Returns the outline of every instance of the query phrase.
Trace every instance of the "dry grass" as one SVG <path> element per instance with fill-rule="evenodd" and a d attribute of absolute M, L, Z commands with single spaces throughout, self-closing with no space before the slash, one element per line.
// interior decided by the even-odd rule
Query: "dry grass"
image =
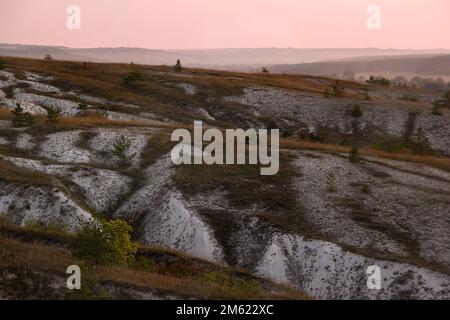
<path fill-rule="evenodd" d="M 34 222 L 27 223 L 25 227 L 20 226 L 9 221 L 7 218 L 0 216 L 0 236 L 13 238 L 21 241 L 35 243 L 44 243 L 47 245 L 53 244 L 57 246 L 66 248 L 72 246 L 74 239 L 74 234 L 69 233 L 59 226 L 55 225 L 44 225 L 37 223 L 32 223 Z"/>
<path fill-rule="evenodd" d="M 290 156 L 285 152 L 280 152 L 280 169 L 278 174 L 270 176 L 261 176 L 259 165 L 182 165 L 178 167 L 174 179 L 175 186 L 188 198 L 196 197 L 200 194 L 205 198 L 216 191 L 223 192 L 228 205 L 236 212 L 243 210 L 256 210 L 257 217 L 270 225 L 287 232 L 298 232 L 307 233 L 309 227 L 304 218 L 304 210 L 301 205 L 296 202 L 297 196 L 291 180 L 299 173 L 292 166 Z M 230 213 L 227 208 L 219 209 L 213 209 L 206 206 L 200 210 L 200 214 L 212 228 L 215 236 L 224 250 L 226 261 L 231 265 L 237 264 L 234 246 L 228 235 L 240 229 L 239 216 Z"/>
<path fill-rule="evenodd" d="M 281 152 L 280 157 L 280 168 L 277 175 L 263 176 L 260 173 L 260 166 L 247 164 L 243 165 L 198 165 L 194 166 L 190 165 L 182 165 L 178 167 L 174 180 L 177 187 L 185 193 L 193 195 L 200 193 L 207 193 L 216 189 L 223 189 L 228 191 L 227 197 L 231 205 L 239 207 L 251 206 L 255 203 L 264 203 L 264 207 L 268 210 L 281 211 L 288 211 L 288 209 L 294 207 L 294 191 L 289 189 L 289 180 L 293 173 L 293 169 L 290 166 L 289 156 Z M 252 189 L 251 193 L 247 192 Z"/>
<path fill-rule="evenodd" d="M 367 148 L 361 148 L 359 151 L 362 156 L 374 157 L 420 164 L 426 165 L 447 171 L 450 171 L 450 158 L 446 157 L 413 155 L 409 153 L 395 152 L 390 152 Z M 282 148 L 289 149 L 298 149 L 313 150 L 336 153 L 350 153 L 351 147 L 329 144 L 324 144 L 307 141 L 301 141 L 290 139 L 282 139 L 280 144 Z"/>
<path fill-rule="evenodd" d="M 65 272 L 65 270 L 69 265 L 76 264 L 80 264 L 81 261 L 73 258 L 68 250 L 59 248 L 45 246 L 38 244 L 31 244 L 11 239 L 0 237 L 0 267 L 20 267 L 29 266 L 27 267 L 43 270 L 49 270 L 61 272 Z"/>
<path fill-rule="evenodd" d="M 302 149 L 322 151 L 342 153 L 345 153 L 349 152 L 351 148 L 349 147 L 331 144 L 318 143 L 304 140 L 304 141 L 289 139 L 280 139 L 280 147 L 286 149 Z"/>
<path fill-rule="evenodd" d="M 187 68 L 181 73 L 175 73 L 172 67 L 122 64 L 111 64 L 89 63 L 87 69 L 83 69 L 80 62 L 58 61 L 49 62 L 30 59 L 5 57 L 4 59 L 19 78 L 22 69 L 57 78 L 49 83 L 64 90 L 75 89 L 90 95 L 104 97 L 117 102 L 125 102 L 140 106 L 140 111 L 149 111 L 160 116 L 185 124 L 191 124 L 193 120 L 200 118 L 183 107 L 188 106 L 195 108 L 204 108 L 212 103 L 216 107 L 230 111 L 234 118 L 226 118 L 225 122 L 203 119 L 212 124 L 224 127 L 229 127 L 231 121 L 234 125 L 242 117 L 249 116 L 244 109 L 221 98 L 226 96 L 242 94 L 244 88 L 250 86 L 268 86 L 322 95 L 328 88 L 329 92 L 335 80 L 323 77 L 312 76 L 229 72 Z M 63 120 L 68 126 L 119 126 L 123 125 L 138 126 L 164 126 L 163 123 L 132 122 L 124 123 L 111 121 L 107 123 L 98 119 L 93 119 L 86 121 L 82 119 Z M 351 97 L 355 99 L 364 99 L 359 92 L 368 86 L 348 81 L 341 81 L 344 87 L 352 90 L 345 90 L 343 97 Z M 123 79 L 132 71 L 139 71 L 145 79 L 134 87 L 123 86 Z M 175 85 L 188 82 L 198 88 L 198 93 L 194 95 L 189 95 Z M 0 113 L 0 117 L 4 116 L 10 119 L 10 115 L 4 115 Z M 394 101 L 401 106 L 402 102 Z M 411 103 L 404 105 L 410 107 Z"/>
<path fill-rule="evenodd" d="M 27 170 L 19 168 L 15 166 L 10 162 L 5 160 L 0 157 L 0 181 L 3 181 L 13 183 L 29 184 L 33 185 L 44 186 L 52 186 L 52 178 L 45 174 L 34 171 Z"/>
<path fill-rule="evenodd" d="M 159 121 L 153 120 L 144 120 L 140 121 L 136 120 L 112 120 L 102 116 L 76 116 L 74 117 L 62 117 L 56 124 L 62 127 L 72 128 L 77 127 L 81 128 L 104 127 L 143 127 L 162 128 L 171 127 L 165 123 Z"/>
<path fill-rule="evenodd" d="M 235 91 L 244 86 L 251 84 L 255 85 L 276 87 L 291 90 L 306 91 L 319 94 L 323 94 L 326 89 L 330 90 L 335 80 L 326 77 L 305 75 L 279 74 L 253 73 L 247 73 L 227 71 L 211 70 L 192 68 L 186 68 L 183 72 L 184 74 L 203 77 L 202 80 L 190 79 L 190 81 L 203 81 L 208 84 L 225 88 L 229 91 L 231 90 Z M 367 86 L 354 82 L 340 80 L 345 88 L 354 89 L 361 89 Z M 156 68 L 160 71 L 165 72 L 172 72 L 172 68 L 162 67 L 149 67 Z M 344 96 L 353 96 L 357 98 L 362 98 L 362 96 L 355 94 L 351 94 L 345 93 Z"/>
<path fill-rule="evenodd" d="M 51 83 L 63 89 L 76 88 L 88 94 L 106 97 L 118 101 L 124 101 L 142 106 L 146 109 L 161 115 L 169 115 L 173 119 L 185 120 L 192 119 L 192 114 L 183 111 L 179 108 L 173 107 L 181 101 L 190 105 L 195 105 L 204 102 L 200 97 L 186 95 L 182 90 L 167 85 L 167 83 L 177 83 L 186 82 L 185 76 L 194 76 L 189 78 L 188 82 L 200 87 L 200 96 L 205 95 L 216 97 L 238 94 L 248 85 L 269 86 L 286 89 L 304 91 L 318 94 L 322 94 L 327 88 L 329 91 L 335 80 L 327 78 L 314 76 L 249 73 L 245 73 L 185 68 L 182 74 L 174 72 L 173 67 L 120 64 L 109 64 L 89 63 L 88 68 L 83 69 L 80 62 L 58 61 L 47 62 L 39 60 L 6 57 L 5 59 L 12 68 L 20 71 L 24 69 L 58 78 Z M 125 76 L 132 71 L 139 71 L 145 76 L 145 80 L 135 87 L 130 88 L 123 85 L 122 81 Z M 361 89 L 362 85 L 353 82 L 341 81 L 346 88 Z M 362 98 L 359 94 L 344 92 L 344 96 L 351 96 L 355 98 Z"/>
<path fill-rule="evenodd" d="M 12 119 L 13 116 L 12 111 L 1 105 L 0 106 L 0 119 L 8 120 Z"/>
<path fill-rule="evenodd" d="M 369 156 L 388 159 L 393 160 L 416 163 L 430 166 L 447 171 L 450 171 L 450 158 L 446 157 L 425 156 L 421 156 L 404 153 L 390 153 L 385 151 L 370 149 L 362 149 L 361 154 L 365 156 Z"/>
<path fill-rule="evenodd" d="M 301 294 L 289 288 L 284 287 L 284 292 L 272 293 L 264 291 L 259 288 L 246 289 L 235 286 L 225 286 L 217 283 L 202 281 L 201 279 L 179 278 L 120 267 L 100 268 L 98 274 L 102 280 L 107 280 L 125 284 L 130 284 L 139 287 L 150 287 L 153 289 L 168 291 L 174 294 L 189 297 L 196 296 L 194 297 L 209 299 L 309 299 L 306 295 Z"/>
<path fill-rule="evenodd" d="M 75 243 L 75 234 L 69 233 L 60 228 L 32 223 L 25 226 L 20 226 L 11 222 L 7 218 L 0 216 L 0 238 L 5 238 L 35 245 L 40 244 L 46 247 L 56 247 L 66 249 L 70 249 L 74 247 Z M 137 259 L 144 259 L 153 261 L 158 263 L 162 270 L 167 269 L 166 263 L 171 263 L 176 262 L 175 264 L 181 266 L 196 266 L 198 271 L 202 269 L 219 271 L 228 274 L 235 273 L 245 275 L 250 278 L 255 278 L 244 269 L 227 267 L 215 262 L 192 256 L 184 252 L 181 252 L 171 248 L 158 246 L 140 245 L 137 254 Z"/>
<path fill-rule="evenodd" d="M 137 120 L 118 120 L 110 119 L 104 116 L 100 115 L 72 116 L 74 117 L 61 117 L 56 123 L 49 123 L 45 115 L 34 115 L 35 125 L 58 126 L 64 128 L 81 128 L 104 127 L 141 127 L 164 128 L 169 128 L 178 127 L 177 124 L 170 124 L 160 121 L 147 119 Z M 11 120 L 13 117 L 12 111 L 1 106 L 0 107 L 0 119 Z"/>
<path fill-rule="evenodd" d="M 307 299 L 308 297 L 290 288 L 280 285 L 276 293 L 267 292 L 259 288 L 251 288 L 232 286 L 226 286 L 213 282 L 207 282 L 197 278 L 181 278 L 158 274 L 126 267 L 100 267 L 93 269 L 93 276 L 103 282 L 113 283 L 119 286 L 130 286 L 146 290 L 157 291 L 178 296 L 217 299 Z M 38 271 L 51 271 L 62 275 L 68 266 L 74 264 L 84 266 L 83 261 L 73 257 L 69 250 L 36 244 L 25 243 L 17 240 L 0 237 L 0 267 L 15 267 L 32 269 Z"/>
<path fill-rule="evenodd" d="M 154 77 L 147 76 L 144 86 L 136 88 L 130 88 L 123 85 L 122 82 L 123 78 L 131 72 L 138 70 L 144 73 L 155 69 L 150 67 L 125 64 L 107 64 L 89 63 L 88 69 L 83 69 L 80 62 L 58 61 L 45 62 L 47 61 L 20 58 L 4 58 L 12 69 L 20 73 L 20 70 L 26 70 L 57 78 L 53 81 L 48 82 L 64 90 L 76 89 L 93 96 L 106 97 L 111 100 L 119 102 L 125 102 L 141 106 L 141 111 L 150 111 L 154 113 L 174 119 L 183 120 L 191 119 L 191 114 L 179 109 L 164 101 L 164 95 L 167 95 L 166 90 L 162 90 L 161 86 L 154 84 Z"/>

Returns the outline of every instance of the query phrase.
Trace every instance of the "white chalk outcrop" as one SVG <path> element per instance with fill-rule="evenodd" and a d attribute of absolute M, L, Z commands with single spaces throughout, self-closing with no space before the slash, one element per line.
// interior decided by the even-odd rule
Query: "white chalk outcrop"
<path fill-rule="evenodd" d="M 264 254 L 257 269 L 257 273 L 262 276 L 271 278 L 279 282 L 293 284 L 313 296 L 324 299 L 450 299 L 450 276 L 407 264 L 387 261 L 360 256 L 344 250 L 334 243 L 306 239 L 300 236 L 279 234 L 274 236 L 272 242 Z M 381 290 L 368 289 L 367 283 L 369 275 L 367 271 L 369 266 L 379 266 L 381 273 Z"/>
<path fill-rule="evenodd" d="M 161 158 L 154 164 L 145 170 L 145 183 L 126 200 L 122 206 L 117 209 L 116 217 L 124 216 L 138 220 L 140 226 L 138 231 L 143 242 L 149 244 L 172 248 L 212 261 L 222 261 L 223 256 L 220 248 L 212 235 L 211 230 L 183 200 L 181 195 L 171 184 L 171 177 L 175 170 L 168 154 Z"/>

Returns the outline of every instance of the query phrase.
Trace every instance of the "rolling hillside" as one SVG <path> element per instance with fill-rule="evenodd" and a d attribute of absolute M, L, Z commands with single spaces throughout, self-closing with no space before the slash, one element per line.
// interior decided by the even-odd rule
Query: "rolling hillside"
<path fill-rule="evenodd" d="M 50 46 L 7 44 L 0 44 L 0 56 L 24 57 L 29 58 L 41 59 L 47 54 L 52 55 L 55 59 L 62 60 L 104 62 L 148 64 L 149 65 L 174 65 L 177 59 L 181 59 L 184 65 L 189 67 L 210 68 L 226 70 L 255 71 L 259 72 L 263 66 L 286 64 L 294 64 L 351 59 L 399 56 L 410 55 L 437 55 L 450 54 L 449 50 L 405 50 L 368 48 L 358 49 L 308 49 L 286 48 L 238 48 L 175 50 L 132 48 L 74 48 Z"/>
<path fill-rule="evenodd" d="M 325 75 L 336 74 L 342 74 L 347 71 L 351 71 L 356 74 L 366 73 L 381 74 L 387 72 L 400 75 L 405 74 L 410 74 L 430 76 L 450 76 L 450 55 L 407 55 L 409 56 L 386 57 L 363 57 L 338 61 L 309 63 L 289 65 L 275 65 L 270 68 L 272 72 L 280 73 L 295 74 Z"/>
<path fill-rule="evenodd" d="M 276 289 L 282 297 L 340 299 L 429 298 L 450 299 L 450 223 L 449 219 L 450 161 L 450 112 L 447 100 L 437 108 L 432 102 L 442 99 L 443 93 L 413 88 L 367 85 L 315 76 L 240 73 L 187 68 L 178 73 L 171 67 L 126 64 L 69 62 L 0 57 L 3 68 L 0 73 L 0 216 L 7 221 L 0 234 L 0 276 L 25 273 L 19 266 L 29 263 L 42 269 L 61 270 L 62 266 L 26 252 L 42 252 L 44 258 L 58 253 L 64 262 L 72 262 L 70 247 L 43 240 L 40 233 L 37 245 L 27 242 L 30 224 L 56 228 L 67 237 L 80 228 L 79 221 L 92 217 L 121 218 L 133 225 L 133 238 L 145 247 L 168 248 L 176 257 L 189 256 L 227 270 L 245 270 L 245 275 L 258 282 L 256 296 L 268 297 Z M 194 120 L 201 120 L 213 128 L 281 128 L 281 170 L 276 176 L 259 176 L 259 166 L 246 165 L 236 166 L 174 166 L 170 159 L 170 134 L 176 128 L 191 128 Z M 202 298 L 197 276 L 186 279 L 188 289 L 176 286 L 171 278 L 162 296 Z M 111 273 L 96 274 L 104 279 L 102 286 L 119 281 L 143 282 L 157 297 L 158 279 L 144 273 L 125 279 L 111 278 Z M 122 134 L 131 141 L 132 159 L 125 164 L 113 155 L 112 146 Z M 381 266 L 384 288 L 376 292 L 367 289 L 366 268 L 371 265 Z M 34 123 L 24 127 L 13 126 L 13 110 L 18 103 L 34 117 Z M 47 121 L 48 110 L 58 107 L 62 112 L 59 121 Z M 220 287 L 226 297 L 242 296 L 242 289 Z M 209 284 L 207 297 L 214 297 L 215 283 Z M 0 287 L 0 294 L 7 295 L 14 287 Z M 123 81 L 137 74 L 136 82 Z M 30 278 L 42 281 L 48 274 Z M 292 286 L 298 291 L 293 292 L 280 284 Z M 358 149 L 357 157 L 349 151 Z"/>

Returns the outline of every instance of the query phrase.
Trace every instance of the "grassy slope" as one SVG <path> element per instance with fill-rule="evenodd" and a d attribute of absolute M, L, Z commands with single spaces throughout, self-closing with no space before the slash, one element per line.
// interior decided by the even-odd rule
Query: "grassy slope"
<path fill-rule="evenodd" d="M 21 298 L 32 297 L 37 293 L 33 290 L 46 290 L 46 299 L 61 298 L 61 292 L 57 293 L 49 288 L 37 287 L 40 281 L 39 273 L 66 279 L 65 271 L 68 266 L 74 264 L 82 266 L 82 275 L 93 282 L 89 284 L 93 292 L 81 291 L 75 298 L 99 298 L 101 293 L 106 298 L 118 298 L 101 292 L 100 288 L 106 284 L 112 285 L 117 288 L 124 288 L 131 287 L 141 292 L 152 292 L 162 296 L 173 296 L 189 298 L 232 299 L 309 299 L 306 295 L 290 287 L 275 284 L 270 281 L 252 276 L 244 271 L 225 267 L 169 250 L 159 248 L 143 247 L 139 250 L 136 264 L 128 267 L 123 266 L 87 268 L 84 262 L 72 256 L 73 236 L 56 230 L 45 230 L 35 226 L 23 228 L 0 221 L 0 271 L 4 270 L 27 277 L 32 284 L 27 287 L 28 292 L 20 291 Z M 10 293 L 10 297 L 14 297 L 14 284 L 5 281 L 0 287 L 1 291 Z M 70 298 L 72 294 L 63 288 L 62 292 L 63 297 Z M 65 283 L 56 283 L 64 287 Z"/>
<path fill-rule="evenodd" d="M 213 98 L 214 102 L 231 112 L 236 106 L 223 102 L 222 97 L 240 93 L 247 85 L 262 85 L 321 94 L 332 85 L 334 80 L 328 78 L 296 75 L 254 74 L 194 69 L 185 69 L 182 74 L 175 73 L 171 67 L 121 64 L 107 64 L 89 63 L 88 68 L 83 69 L 81 64 L 76 62 L 54 61 L 49 62 L 20 58 L 0 57 L 18 77 L 25 70 L 56 77 L 56 80 L 48 82 L 64 89 L 76 89 L 93 96 L 106 97 L 111 100 L 125 102 L 141 106 L 141 111 L 150 111 L 175 121 L 171 123 L 155 121 L 147 122 L 110 120 L 93 115 L 82 117 L 63 118 L 59 123 L 51 125 L 55 131 L 76 128 L 105 127 L 153 127 L 160 128 L 168 133 L 175 127 L 191 127 L 193 119 L 200 119 L 179 107 L 189 105 L 204 107 L 208 98 Z M 364 154 L 391 159 L 428 164 L 448 170 L 449 157 L 428 157 L 411 156 L 409 150 L 395 150 L 395 152 L 384 152 L 376 150 L 370 145 L 366 145 Z M 291 138 L 282 145 L 286 148 L 319 149 L 332 152 L 347 152 L 348 148 L 330 144 L 320 144 Z M 122 85 L 122 80 L 128 73 L 137 70 L 141 71 L 146 78 L 135 89 Z M 343 94 L 350 97 L 363 100 L 362 96 L 350 92 L 363 89 L 367 86 L 351 82 L 342 82 L 347 89 L 354 89 Z M 187 82 L 199 88 L 197 95 L 186 95 L 182 89 L 175 89 L 173 85 Z M 429 109 L 431 106 L 396 100 L 396 106 L 400 106 Z M 37 117 L 36 132 L 48 129 L 49 125 L 43 117 Z M 208 123 L 222 127 L 234 127 L 230 123 L 207 120 Z M 11 119 L 11 112 L 0 108 L 0 119 Z M 118 106 L 108 106 L 109 109 L 114 109 Z M 389 90 L 400 90 L 398 87 Z"/>
<path fill-rule="evenodd" d="M 27 59 L 3 58 L 17 70 L 23 69 L 37 72 L 41 74 L 54 76 L 58 79 L 50 83 L 62 88 L 76 88 L 90 95 L 107 97 L 110 99 L 140 105 L 143 111 L 151 111 L 163 117 L 167 117 L 179 123 L 169 125 L 162 123 L 146 124 L 126 121 L 116 122 L 95 117 L 62 119 L 55 130 L 104 126 L 134 126 L 139 127 L 154 126 L 162 129 L 162 133 L 166 138 L 174 126 L 188 126 L 192 125 L 193 115 L 182 110 L 177 105 L 189 104 L 204 106 L 207 97 L 213 97 L 215 103 L 219 103 L 221 107 L 231 110 L 236 106 L 225 104 L 220 98 L 227 95 L 238 94 L 248 85 L 263 85 L 320 94 L 332 84 L 333 80 L 319 77 L 253 74 L 247 74 L 191 69 L 187 69 L 181 75 L 173 72 L 172 68 L 164 67 L 112 64 L 89 64 L 88 69 L 82 69 L 80 63 L 54 61 L 50 63 Z M 261 202 L 267 210 L 259 217 L 275 226 L 290 231 L 307 231 L 308 225 L 302 220 L 301 211 L 292 204 L 294 197 L 289 179 L 295 172 L 289 167 L 289 159 L 287 155 L 282 157 L 281 174 L 274 177 L 260 177 L 257 168 L 250 166 L 227 167 L 206 166 L 199 172 L 188 166 L 178 169 L 175 181 L 187 195 L 197 192 L 207 191 L 218 184 L 228 192 L 227 197 L 235 207 L 245 207 L 254 202 Z M 386 152 L 368 147 L 359 151 L 364 156 L 371 156 L 429 165 L 446 170 L 450 170 L 450 161 L 449 157 L 431 156 L 413 156 L 407 149 L 396 152 Z M 324 144 L 290 138 L 282 140 L 282 148 L 289 149 L 316 150 L 334 153 L 347 153 L 351 148 L 334 144 Z M 145 81 L 137 88 L 126 88 L 120 83 L 124 76 L 137 68 L 145 74 Z M 197 86 L 202 93 L 194 96 L 188 96 L 181 90 L 177 90 L 167 84 L 179 83 L 188 82 Z M 255 197 L 256 191 L 248 195 L 247 190 L 264 190 L 268 185 L 271 189 L 270 197 L 265 196 Z M 0 170 L 4 172 L 0 178 L 7 180 L 15 178 L 14 174 L 7 175 L 8 168 L 0 162 Z M 31 130 L 40 131 L 50 126 L 41 118 Z M 355 83 L 347 82 L 344 86 L 357 90 L 365 87 Z M 211 124 L 226 127 L 231 124 L 225 122 L 209 121 Z M 23 183 L 33 183 L 41 178 L 34 179 L 31 173 Z M 153 161 L 154 152 L 150 149 L 148 153 L 148 164 Z M 2 111 L 0 115 L 3 119 L 10 119 L 9 113 Z M 353 98 L 363 100 L 362 96 L 350 94 Z M 405 102 L 405 107 L 411 105 Z"/>

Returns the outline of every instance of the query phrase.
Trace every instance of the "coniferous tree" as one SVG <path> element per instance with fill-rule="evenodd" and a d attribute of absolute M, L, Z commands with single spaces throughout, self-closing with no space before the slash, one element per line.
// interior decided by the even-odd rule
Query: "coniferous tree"
<path fill-rule="evenodd" d="M 20 103 L 17 103 L 15 108 L 12 112 L 14 116 L 12 120 L 13 125 L 19 127 L 25 126 L 29 126 L 33 124 L 34 120 L 33 116 L 28 112 L 25 112 Z"/>
<path fill-rule="evenodd" d="M 132 144 L 132 141 L 124 136 L 125 135 L 120 135 L 115 141 L 113 145 L 113 150 L 112 152 L 116 157 L 125 162 L 130 161 L 134 158 L 135 154 L 130 152 Z"/>
<path fill-rule="evenodd" d="M 51 122 L 57 122 L 61 116 L 62 115 L 62 111 L 61 108 L 57 107 L 51 107 L 47 108 L 47 119 Z"/>
<path fill-rule="evenodd" d="M 361 157 L 359 152 L 357 148 L 355 147 L 353 147 L 349 153 L 349 158 L 350 162 L 352 162 L 356 163 L 361 161 Z"/>
<path fill-rule="evenodd" d="M 363 116 L 363 110 L 360 104 L 354 104 L 352 107 L 351 113 L 352 117 L 358 118 Z"/>
<path fill-rule="evenodd" d="M 420 127 L 419 127 L 416 134 L 415 135 L 413 141 L 412 150 L 414 154 L 420 155 L 424 155 L 432 150 L 431 144 L 424 130 Z"/>
<path fill-rule="evenodd" d="M 182 71 L 182 67 L 180 59 L 178 59 L 175 66 L 174 67 L 174 68 L 176 72 L 180 72 Z"/>
<path fill-rule="evenodd" d="M 334 85 L 332 87 L 333 92 L 335 96 L 342 96 L 344 92 L 344 88 L 345 89 L 341 82 L 342 81 L 336 80 Z"/>
<path fill-rule="evenodd" d="M 78 104 L 78 109 L 80 110 L 84 110 L 88 108 L 88 105 L 84 102 L 82 102 Z"/>
<path fill-rule="evenodd" d="M 143 74 L 141 72 L 137 71 L 132 71 L 122 80 L 122 84 L 129 87 L 133 88 L 137 87 L 139 82 L 145 80 L 145 78 Z"/>

